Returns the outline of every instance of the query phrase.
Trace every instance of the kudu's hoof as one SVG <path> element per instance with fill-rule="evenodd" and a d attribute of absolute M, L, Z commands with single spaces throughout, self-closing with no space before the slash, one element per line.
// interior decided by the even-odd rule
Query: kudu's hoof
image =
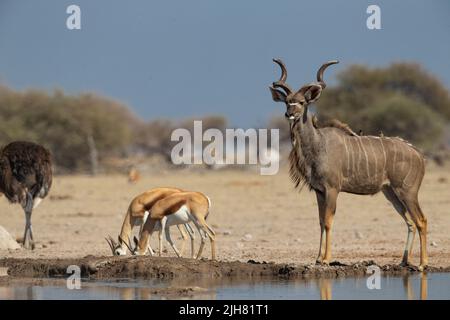
<path fill-rule="evenodd" d="M 403 261 L 398 265 L 401 267 L 411 267 L 412 265 L 408 262 Z"/>
<path fill-rule="evenodd" d="M 316 265 L 325 266 L 329 266 L 329 262 L 325 260 L 319 261 L 321 260 L 316 260 Z"/>
<path fill-rule="evenodd" d="M 426 270 L 428 266 L 426 265 L 420 265 L 418 268 L 419 271 L 422 272 Z"/>

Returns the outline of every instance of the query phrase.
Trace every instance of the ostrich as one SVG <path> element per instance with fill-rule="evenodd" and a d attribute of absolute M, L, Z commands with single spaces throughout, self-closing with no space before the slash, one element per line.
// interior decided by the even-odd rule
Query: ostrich
<path fill-rule="evenodd" d="M 31 220 L 32 211 L 48 193 L 52 183 L 52 173 L 51 156 L 49 151 L 40 145 L 31 142 L 19 141 L 12 142 L 0 149 L 0 192 L 4 194 L 10 203 L 20 203 L 25 213 L 26 222 L 23 240 L 23 246 L 27 249 L 33 249 L 34 247 Z"/>

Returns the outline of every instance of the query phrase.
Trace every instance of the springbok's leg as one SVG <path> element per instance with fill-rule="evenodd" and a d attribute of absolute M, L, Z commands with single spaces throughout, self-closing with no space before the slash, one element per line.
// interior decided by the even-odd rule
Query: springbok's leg
<path fill-rule="evenodd" d="M 155 250 L 151 247 L 151 238 L 150 236 L 148 242 L 147 246 L 147 250 L 146 253 L 149 252 L 150 256 L 155 256 L 156 254 Z M 160 221 L 156 221 L 152 232 L 157 231 L 159 227 L 159 231 L 161 227 Z M 146 219 L 144 221 L 144 224 L 142 224 L 141 229 L 139 236 L 140 239 L 143 229 Z"/>
<path fill-rule="evenodd" d="M 400 265 L 407 266 L 409 262 L 409 258 L 411 254 L 415 235 L 416 231 L 416 227 L 414 223 L 411 219 L 407 214 L 407 209 L 400 200 L 393 189 L 389 185 L 385 185 L 382 187 L 382 191 L 388 201 L 391 202 L 395 209 L 401 216 L 404 220 L 407 226 L 408 230 L 407 238 L 404 251 L 402 261 Z"/>
<path fill-rule="evenodd" d="M 146 252 L 148 248 L 149 239 L 154 231 L 156 223 L 160 220 L 152 218 L 151 218 L 148 218 L 143 227 L 142 232 L 140 237 L 136 248 L 134 254 L 139 255 L 144 255 Z"/>
<path fill-rule="evenodd" d="M 34 245 L 32 229 L 31 218 L 33 207 L 34 206 L 33 202 L 34 202 L 32 197 L 30 193 L 28 192 L 27 192 L 25 201 L 22 205 L 23 208 L 25 213 L 25 221 L 26 219 L 23 241 L 23 247 L 27 249 L 34 249 Z"/>
<path fill-rule="evenodd" d="M 148 217 L 149 213 L 148 211 L 145 211 L 144 216 L 141 218 L 136 218 L 135 216 L 131 216 L 130 219 L 131 219 L 131 223 L 130 223 L 132 227 L 135 226 L 139 226 L 139 237 L 142 232 L 143 228 L 143 227 Z"/>
<path fill-rule="evenodd" d="M 182 245 L 179 251 L 180 253 L 180 258 L 183 255 L 187 238 L 186 232 L 184 230 L 181 226 L 182 225 L 178 224 L 176 226 L 180 233 L 182 238 Z M 167 239 L 167 234 L 166 237 Z"/>
<path fill-rule="evenodd" d="M 331 237 L 333 222 L 334 217 L 336 208 L 336 203 L 338 192 L 334 189 L 328 189 L 324 192 L 316 191 L 317 200 L 319 209 L 319 218 L 325 230 L 325 254 L 321 262 L 319 258 L 319 263 L 329 264 L 331 259 Z M 323 236 L 320 237 L 323 238 Z"/>
<path fill-rule="evenodd" d="M 180 252 L 176 247 L 173 241 L 172 240 L 170 233 L 170 229 L 169 226 L 166 226 L 164 230 L 165 234 L 165 236 L 167 240 L 178 257 L 182 257 L 181 253 Z"/>
<path fill-rule="evenodd" d="M 189 223 L 186 223 L 184 226 L 190 238 L 191 242 L 191 258 L 193 259 L 195 256 L 194 248 L 195 242 L 195 233 L 193 229 Z"/>
<path fill-rule="evenodd" d="M 210 237 L 211 252 L 212 260 L 215 260 L 216 254 L 215 241 L 215 237 L 216 235 L 214 230 L 204 221 L 204 225 L 208 230 L 210 232 L 207 232 L 209 239 Z"/>
<path fill-rule="evenodd" d="M 168 218 L 164 217 L 160 220 L 160 228 L 158 236 L 159 244 L 159 256 L 162 256 L 162 252 L 163 236 L 163 232 L 164 232 L 166 228 L 166 223 L 167 219 Z"/>
<path fill-rule="evenodd" d="M 420 261 L 419 270 L 423 271 L 428 264 L 427 245 L 427 220 L 425 216 L 422 211 L 418 202 L 417 195 L 410 195 L 403 198 L 403 202 L 405 205 L 412 220 L 416 226 L 419 234 L 420 242 Z"/>
<path fill-rule="evenodd" d="M 145 210 L 144 215 L 142 218 L 138 218 L 134 216 L 131 216 L 131 226 L 139 226 L 139 237 L 140 237 L 142 233 L 143 227 L 149 215 L 149 211 Z M 150 241 L 148 241 L 148 247 L 147 249 L 151 256 L 154 256 L 155 253 L 151 246 Z M 158 222 L 155 226 L 156 226 L 160 223 Z"/>
<path fill-rule="evenodd" d="M 203 217 L 197 217 L 194 221 L 195 224 L 201 237 L 201 242 L 199 250 L 197 254 L 196 259 L 200 259 L 205 244 L 206 238 L 208 238 L 209 237 L 211 245 L 211 252 L 212 260 L 215 260 L 215 232 L 209 227 Z"/>

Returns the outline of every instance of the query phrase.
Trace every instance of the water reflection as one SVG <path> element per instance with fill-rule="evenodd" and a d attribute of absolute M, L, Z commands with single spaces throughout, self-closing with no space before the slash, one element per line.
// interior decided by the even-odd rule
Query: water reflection
<path fill-rule="evenodd" d="M 323 300 L 332 300 L 332 279 L 320 279 L 317 281 L 320 289 L 320 299 Z"/>
<path fill-rule="evenodd" d="M 419 275 L 412 275 L 406 274 L 402 276 L 402 283 L 404 291 L 404 298 L 411 300 L 427 300 L 428 292 L 428 280 L 427 273 L 422 273 Z M 320 292 L 320 300 L 332 300 L 333 284 L 338 281 L 335 279 L 320 279 L 311 281 L 315 282 Z M 414 289 L 414 285 L 419 281 L 419 295 L 416 295 Z M 366 278 L 360 278 L 361 281 L 366 281 Z M 386 280 L 391 278 L 385 278 Z M 381 287 L 380 290 L 384 290 Z M 450 278 L 450 275 L 447 277 Z"/>
<path fill-rule="evenodd" d="M 414 300 L 416 299 L 416 295 L 414 293 L 414 289 L 412 283 L 411 277 L 410 277 L 406 275 L 404 276 L 403 277 L 403 285 L 407 299 L 410 300 Z M 427 300 L 427 274 L 423 272 L 420 276 L 420 300 Z"/>
<path fill-rule="evenodd" d="M 367 286 L 367 278 L 331 278 L 292 280 L 264 280 L 255 278 L 251 279 L 189 279 L 185 278 L 169 280 L 136 280 L 96 281 L 82 280 L 82 290 L 67 290 L 65 279 L 13 279 L 0 286 L 0 299 L 112 299 L 135 300 L 162 299 L 320 299 L 324 300 L 343 299 L 450 299 L 450 274 L 444 273 L 434 273 L 428 275 L 424 273 L 394 277 L 381 277 L 381 290 L 374 289 L 370 290 Z"/>

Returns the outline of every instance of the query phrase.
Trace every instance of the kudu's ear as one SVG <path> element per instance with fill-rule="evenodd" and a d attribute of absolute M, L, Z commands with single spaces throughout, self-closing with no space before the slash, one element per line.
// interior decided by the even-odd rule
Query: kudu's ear
<path fill-rule="evenodd" d="M 272 99 L 276 102 L 286 102 L 286 94 L 281 91 L 272 87 L 269 87 L 270 90 L 272 95 Z"/>
<path fill-rule="evenodd" d="M 316 84 L 311 84 L 301 88 L 295 95 L 299 100 L 302 100 L 302 97 L 306 102 L 308 104 L 312 103 L 318 100 L 322 92 L 322 88 L 320 85 Z"/>

